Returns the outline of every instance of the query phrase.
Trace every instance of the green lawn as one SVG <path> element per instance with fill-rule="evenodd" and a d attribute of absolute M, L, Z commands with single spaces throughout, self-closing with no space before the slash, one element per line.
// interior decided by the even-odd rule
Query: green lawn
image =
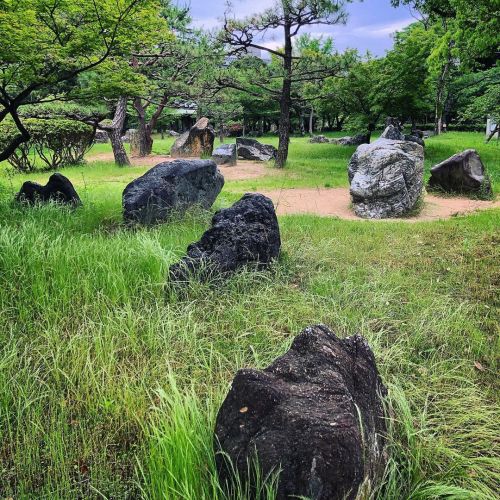
<path fill-rule="evenodd" d="M 63 170 L 76 186 L 85 204 L 73 212 L 53 206 L 24 209 L 11 203 L 14 193 L 27 178 L 45 182 L 50 174 L 12 175 L 3 166 L 0 175 L 0 498 L 99 498 L 204 499 L 223 498 L 216 479 L 212 450 L 212 432 L 215 415 L 236 370 L 242 366 L 263 367 L 287 349 L 296 333 L 311 323 L 325 322 L 341 336 L 361 332 L 373 347 L 395 417 L 389 432 L 391 459 L 377 499 L 495 499 L 500 485 L 500 419 L 498 391 L 500 250 L 500 209 L 447 220 L 421 223 L 349 221 L 311 216 L 280 216 L 283 255 L 268 273 L 242 272 L 217 289 L 193 283 L 185 295 L 177 297 L 165 287 L 167 269 L 207 227 L 212 214 L 194 211 L 184 219 L 150 228 L 128 229 L 121 223 L 121 193 L 125 185 L 147 168 L 118 168 L 111 164 L 97 163 Z M 227 182 L 214 208 L 228 205 L 243 191 L 281 187 L 347 186 L 346 164 L 354 148 L 308 143 L 304 138 L 292 138 L 289 166 L 277 175 L 247 181 Z M 469 146 L 479 151 L 496 187 L 500 190 L 500 145 L 484 145 L 482 135 L 456 132 L 427 140 L 426 174 L 432 165 Z M 154 151 L 165 155 L 172 140 L 155 140 Z M 109 145 L 97 145 L 94 152 L 109 151 Z"/>

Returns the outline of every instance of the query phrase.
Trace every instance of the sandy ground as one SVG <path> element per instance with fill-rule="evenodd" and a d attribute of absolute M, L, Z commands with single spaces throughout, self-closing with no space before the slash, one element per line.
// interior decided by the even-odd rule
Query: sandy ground
<path fill-rule="evenodd" d="M 273 171 L 262 164 L 250 161 L 242 160 L 238 160 L 237 165 L 232 167 L 218 166 L 226 180 L 244 180 L 257 178 L 269 175 L 273 175 Z M 133 166 L 153 166 L 161 162 L 172 161 L 176 159 L 169 156 L 155 155 L 144 157 L 129 157 Z M 107 152 L 105 153 L 100 153 L 88 156 L 87 159 L 90 162 L 97 161 L 114 162 L 113 152 Z"/>
<path fill-rule="evenodd" d="M 362 220 L 354 214 L 350 206 L 349 188 L 314 188 L 312 189 L 286 189 L 261 192 L 273 200 L 279 215 L 304 213 L 338 217 L 343 219 L 356 220 Z M 445 219 L 460 214 L 469 213 L 477 210 L 500 207 L 500 201 L 485 201 L 456 197 L 447 198 L 426 194 L 424 200 L 424 207 L 417 217 L 397 219 L 389 219 L 407 222 L 415 222 L 429 220 Z"/>

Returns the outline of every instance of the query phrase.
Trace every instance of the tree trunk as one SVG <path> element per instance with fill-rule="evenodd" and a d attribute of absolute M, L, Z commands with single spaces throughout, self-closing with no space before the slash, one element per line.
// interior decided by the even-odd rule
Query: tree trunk
<path fill-rule="evenodd" d="M 126 115 L 127 97 L 123 96 L 118 99 L 113 120 L 110 126 L 97 126 L 108 133 L 111 143 L 116 164 L 120 166 L 130 166 L 130 161 L 125 150 L 121 136 Z"/>
<path fill-rule="evenodd" d="M 135 98 L 133 104 L 137 114 L 138 123 L 137 136 L 134 143 L 134 153 L 141 157 L 151 154 L 153 142 L 150 124 L 146 120 L 146 109 L 142 102 L 141 98 Z"/>
<path fill-rule="evenodd" d="M 285 38 L 284 56 L 283 58 L 284 76 L 280 102 L 280 117 L 278 133 L 279 139 L 279 143 L 275 163 L 276 168 L 283 168 L 287 162 L 290 133 L 290 118 L 291 96 L 292 57 L 292 53 L 291 30 L 290 23 L 287 19 L 284 26 Z"/>
<path fill-rule="evenodd" d="M 309 135 L 311 135 L 311 137 L 314 133 L 313 127 L 314 117 L 314 110 L 312 106 L 311 106 L 310 110 L 309 119 Z"/>
<path fill-rule="evenodd" d="M 300 134 L 302 137 L 305 136 L 305 127 L 304 118 L 303 109 L 301 106 L 299 109 L 299 120 Z"/>

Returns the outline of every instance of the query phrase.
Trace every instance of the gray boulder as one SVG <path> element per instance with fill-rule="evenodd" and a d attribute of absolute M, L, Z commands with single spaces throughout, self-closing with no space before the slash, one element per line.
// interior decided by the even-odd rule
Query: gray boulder
<path fill-rule="evenodd" d="M 174 137 L 179 137 L 180 135 L 181 134 L 173 130 L 169 130 L 168 133 L 169 136 Z"/>
<path fill-rule="evenodd" d="M 216 148 L 213 153 L 212 156 L 213 161 L 218 165 L 233 166 L 237 164 L 237 149 L 236 144 L 223 144 Z"/>
<path fill-rule="evenodd" d="M 328 138 L 326 136 L 322 135 L 316 135 L 318 136 L 313 136 L 309 139 L 309 143 L 328 143 L 330 142 Z"/>
<path fill-rule="evenodd" d="M 376 219 L 402 216 L 414 209 L 421 195 L 423 186 L 424 153 L 422 147 L 414 142 L 380 139 L 371 144 L 359 146 L 349 162 L 348 174 L 350 185 L 350 190 L 354 211 L 359 217 Z"/>
<path fill-rule="evenodd" d="M 194 157 L 209 156 L 212 154 L 215 135 L 213 128 L 210 126 L 208 118 L 204 117 L 199 119 L 190 130 L 184 133 L 177 138 L 172 147 L 170 153 L 172 157 L 180 158 L 185 157 Z"/>
<path fill-rule="evenodd" d="M 414 142 L 418 144 L 423 147 L 425 147 L 425 143 L 423 139 L 420 137 L 416 135 L 404 135 L 404 140 L 407 141 Z"/>
<path fill-rule="evenodd" d="M 108 134 L 105 130 L 101 130 L 97 129 L 95 132 L 94 141 L 96 143 L 107 143 L 109 142 L 109 138 Z"/>
<path fill-rule="evenodd" d="M 268 161 L 274 159 L 276 156 L 277 151 L 275 147 L 271 145 L 263 144 L 254 139 L 238 137 L 236 140 L 237 152 L 239 158 L 256 161 Z"/>
<path fill-rule="evenodd" d="M 164 162 L 157 165 L 127 185 L 123 193 L 123 207 L 125 220 L 149 224 L 166 220 L 173 213 L 181 213 L 193 205 L 198 205 L 205 209 L 210 208 L 220 192 L 224 184 L 224 179 L 213 160 L 176 160 L 171 162 Z"/>
<path fill-rule="evenodd" d="M 127 129 L 127 130 L 123 136 L 121 138 L 122 142 L 125 143 L 129 143 L 138 130 L 135 129 Z"/>
<path fill-rule="evenodd" d="M 400 140 L 405 140 L 405 136 L 399 128 L 394 125 L 390 124 L 386 128 L 380 137 L 381 139 Z"/>
<path fill-rule="evenodd" d="M 257 462 L 261 479 L 279 471 L 276 499 L 307 498 L 317 500 L 351 500 L 372 497 L 373 491 L 382 478 L 388 457 L 385 439 L 386 427 L 382 399 L 387 393 L 378 373 L 374 356 L 367 342 L 359 334 L 342 340 L 324 325 L 315 325 L 307 328 L 295 338 L 290 349 L 264 370 L 242 369 L 237 372 L 230 390 L 217 415 L 215 433 L 216 464 L 221 484 L 230 493 L 235 469 L 242 482 L 254 491 L 256 474 L 249 472 L 249 464 Z"/>
<path fill-rule="evenodd" d="M 472 194 L 480 192 L 486 195 L 491 195 L 492 192 L 491 185 L 488 178 L 485 174 L 485 169 L 480 157 L 476 150 L 472 149 L 468 149 L 455 155 L 432 167 L 429 182 L 429 187 L 442 189 L 447 192 Z"/>
<path fill-rule="evenodd" d="M 346 136 L 341 138 L 335 139 L 335 138 L 330 140 L 331 143 L 340 145 L 349 146 L 358 146 L 362 144 L 369 143 L 371 138 L 366 134 L 359 134 L 355 136 Z"/>

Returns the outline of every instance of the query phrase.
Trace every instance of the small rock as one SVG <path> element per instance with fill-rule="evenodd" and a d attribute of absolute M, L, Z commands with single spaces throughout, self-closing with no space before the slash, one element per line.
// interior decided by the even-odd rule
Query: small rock
<path fill-rule="evenodd" d="M 248 264 L 254 264 L 258 268 L 264 268 L 279 255 L 281 243 L 278 223 L 273 204 L 269 198 L 257 193 L 247 193 L 231 207 L 219 211 L 213 216 L 211 228 L 206 231 L 198 242 L 189 245 L 186 256 L 178 263 L 170 267 L 169 274 L 171 282 L 180 282 L 187 281 L 192 274 L 203 280 L 207 280 L 213 275 L 227 275 Z"/>
<path fill-rule="evenodd" d="M 243 483 L 253 487 L 254 475 L 248 473 L 248 465 L 256 457 L 262 478 L 279 471 L 276 499 L 306 498 L 318 500 L 354 500 L 364 493 L 367 498 L 383 475 L 387 457 L 384 435 L 386 431 L 382 398 L 387 392 L 379 377 L 373 353 L 365 340 L 359 335 L 340 339 L 324 325 L 315 325 L 307 328 L 295 339 L 289 351 L 263 370 L 243 369 L 237 372 L 229 392 L 218 413 L 215 430 L 216 463 L 221 484 L 230 490 L 235 468 Z"/>
<path fill-rule="evenodd" d="M 215 134 L 211 126 L 210 126 L 208 118 L 204 117 L 199 119 L 190 130 L 184 133 L 177 138 L 172 147 L 170 153 L 172 157 L 180 158 L 183 157 L 200 157 L 204 155 L 209 156 L 212 154 Z"/>
<path fill-rule="evenodd" d="M 167 220 L 172 213 L 184 212 L 191 206 L 198 205 L 205 209 L 210 208 L 220 192 L 224 184 L 224 179 L 213 160 L 183 160 L 160 163 L 127 185 L 123 193 L 123 207 L 125 220 L 149 224 Z"/>
<path fill-rule="evenodd" d="M 322 135 L 316 135 L 318 136 L 313 136 L 309 139 L 309 143 L 328 143 L 330 142 L 328 138 L 326 136 Z"/>
<path fill-rule="evenodd" d="M 237 149 L 236 144 L 223 144 L 216 148 L 213 153 L 212 158 L 216 164 L 220 165 L 233 166 L 237 164 Z"/>
<path fill-rule="evenodd" d="M 366 134 L 359 134 L 355 136 L 347 136 L 340 138 L 334 138 L 330 140 L 331 143 L 340 145 L 349 146 L 356 146 L 370 142 L 370 137 Z"/>
<path fill-rule="evenodd" d="M 44 186 L 30 181 L 24 182 L 20 190 L 16 196 L 16 200 L 23 203 L 32 204 L 40 202 L 53 202 L 75 206 L 81 205 L 81 201 L 76 191 L 68 178 L 59 173 L 55 173 L 49 177 L 48 183 Z"/>
<path fill-rule="evenodd" d="M 97 143 L 107 143 L 109 142 L 109 138 L 108 133 L 104 130 L 99 130 L 99 129 L 95 131 L 94 142 Z"/>
<path fill-rule="evenodd" d="M 277 151 L 275 147 L 271 145 L 263 144 L 254 139 L 237 137 L 236 141 L 238 157 L 243 159 L 257 161 L 268 161 L 274 159 L 276 156 Z"/>

